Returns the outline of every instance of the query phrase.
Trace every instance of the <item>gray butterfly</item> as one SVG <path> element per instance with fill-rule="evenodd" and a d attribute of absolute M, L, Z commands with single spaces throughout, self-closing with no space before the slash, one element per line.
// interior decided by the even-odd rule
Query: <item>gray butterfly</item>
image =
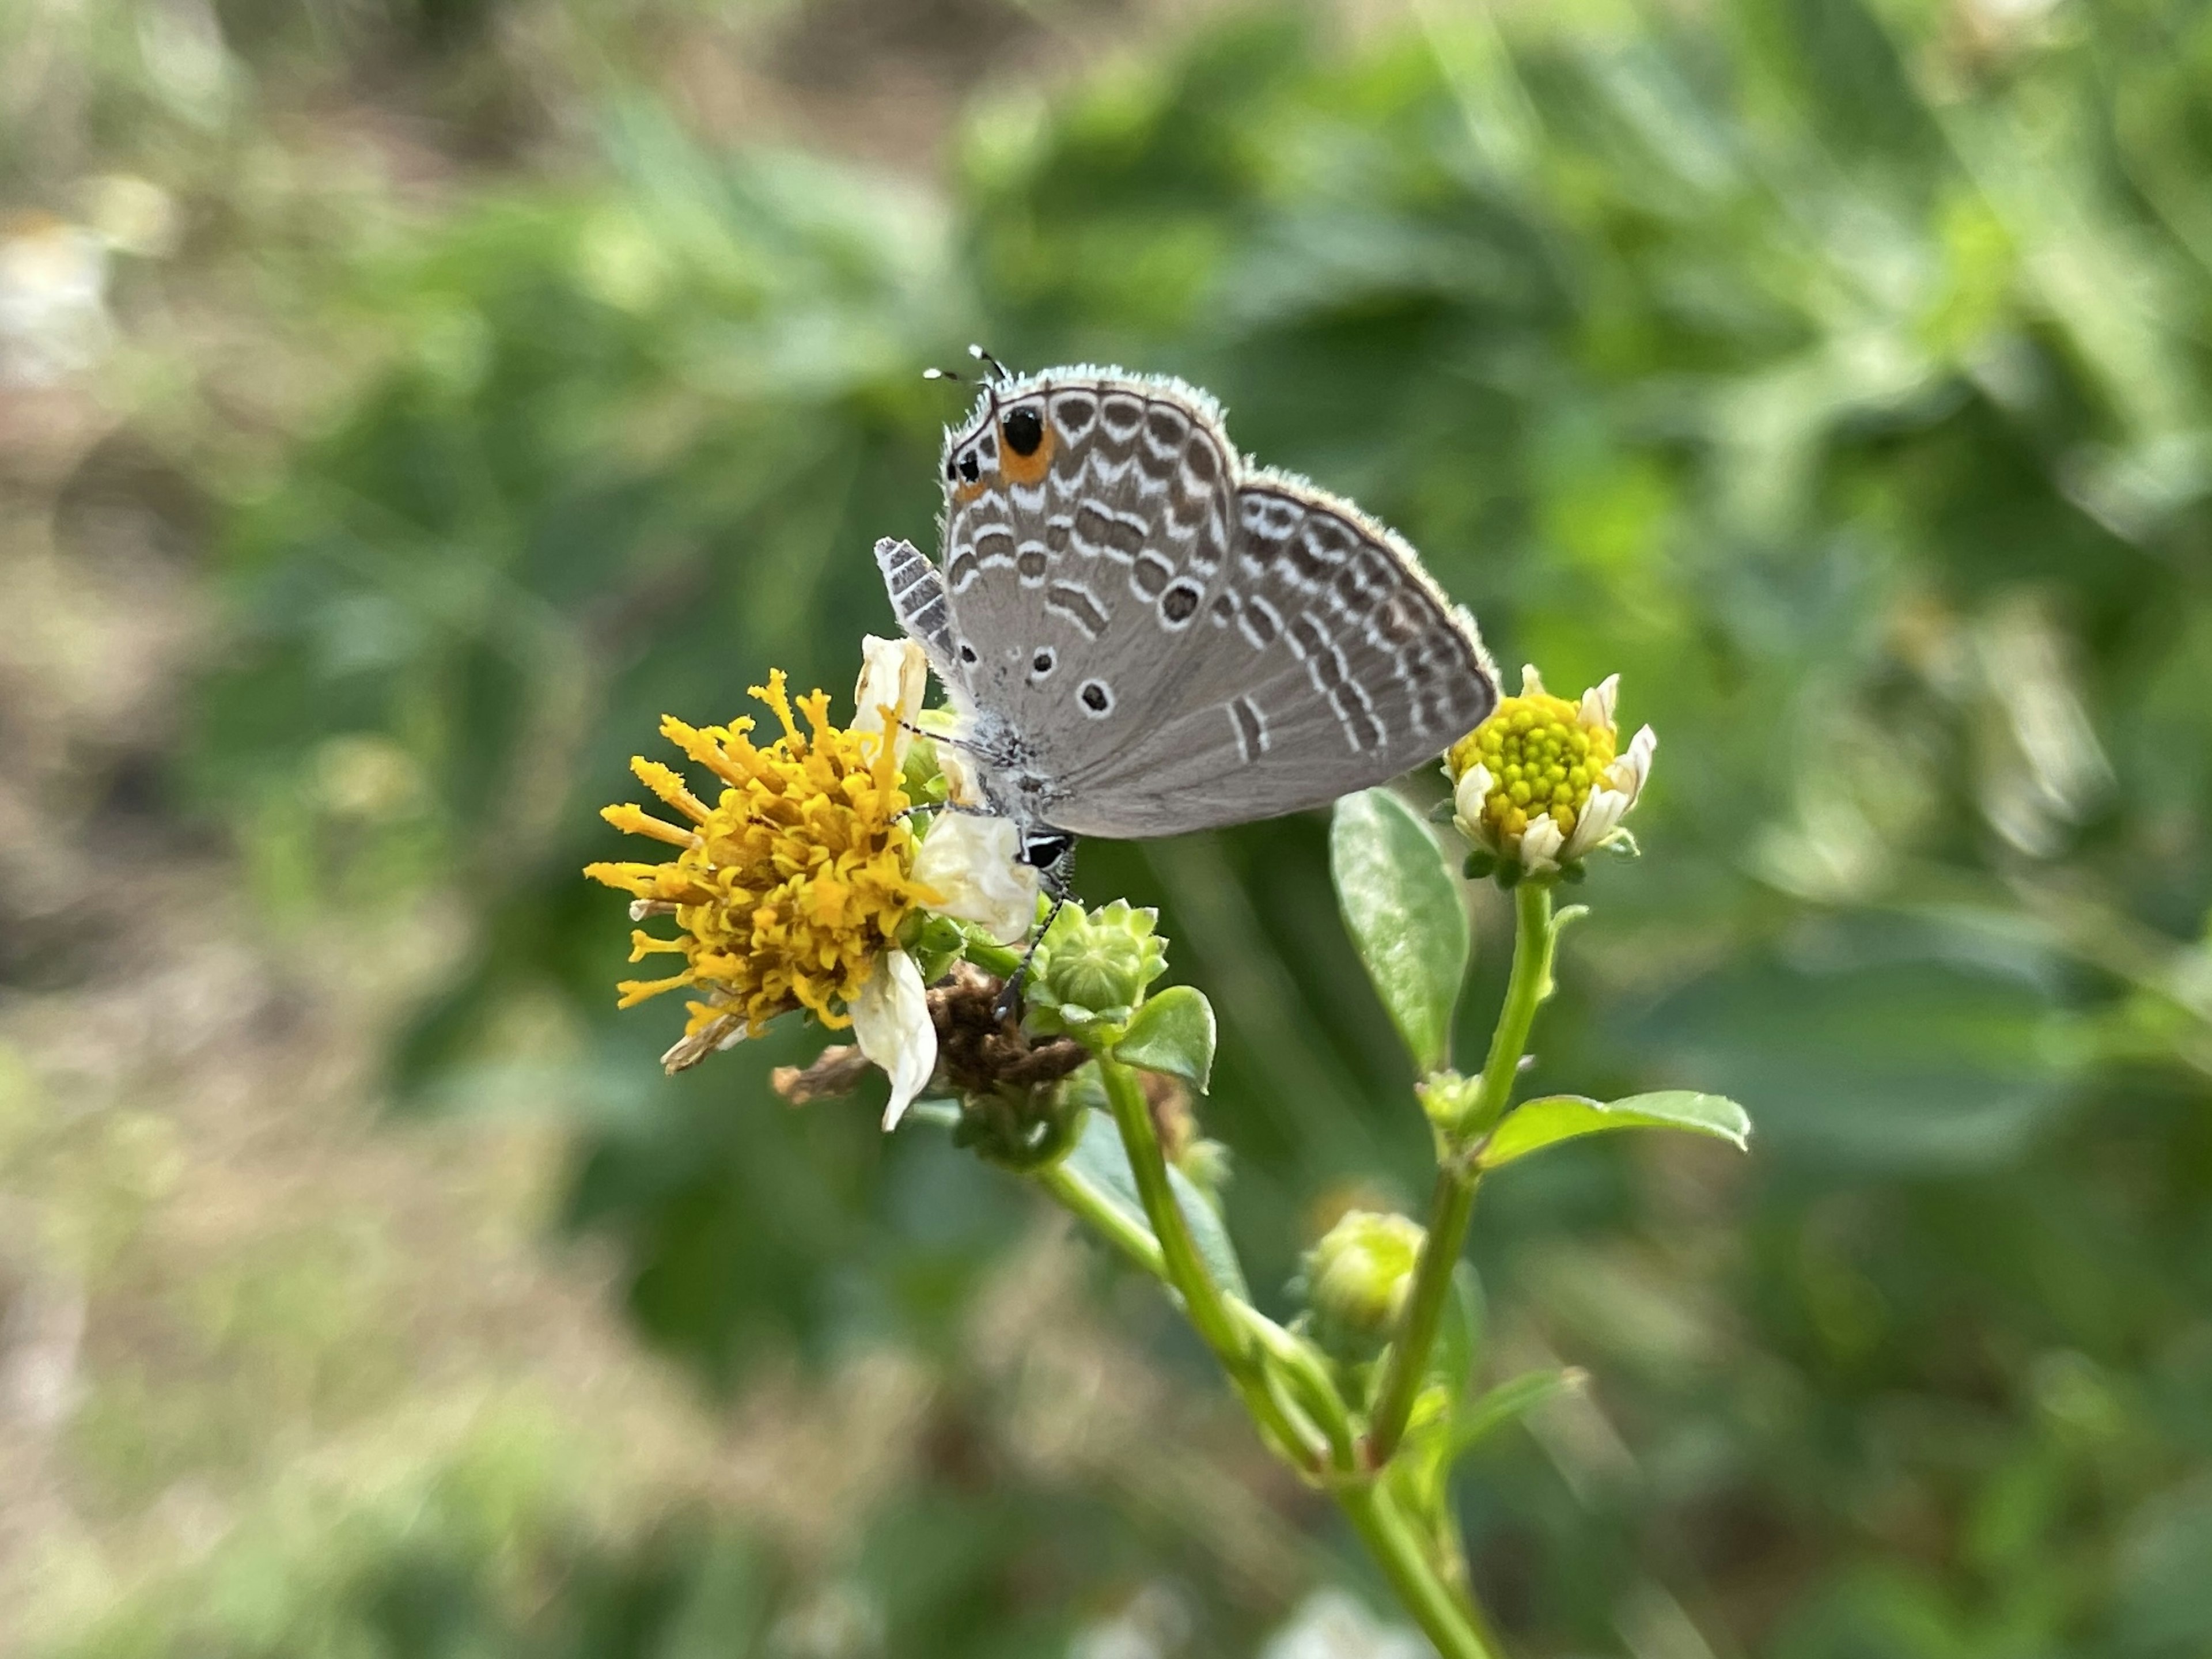
<path fill-rule="evenodd" d="M 1498 681 L 1471 616 L 1441 592 L 1407 544 L 1351 504 L 1295 477 L 1251 465 L 1231 447 L 1215 401 L 1181 382 L 1091 368 L 1050 369 L 987 386 L 974 414 L 945 443 L 941 570 L 907 542 L 885 538 L 875 549 L 896 616 L 951 694 L 988 807 L 1018 823 L 1028 861 L 1050 867 L 1079 836 L 1157 837 L 1291 812 L 1376 784 L 1439 754 L 1496 707 Z"/>

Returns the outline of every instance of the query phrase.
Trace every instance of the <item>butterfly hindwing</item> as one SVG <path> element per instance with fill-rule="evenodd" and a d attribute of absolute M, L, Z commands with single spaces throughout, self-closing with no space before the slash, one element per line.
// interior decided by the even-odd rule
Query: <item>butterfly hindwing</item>
<path fill-rule="evenodd" d="M 1434 756 L 1486 717 L 1497 701 L 1496 678 L 1469 618 L 1438 591 L 1405 544 L 1345 501 L 1281 474 L 1255 473 L 1239 489 L 1231 568 L 1208 610 L 1206 644 L 1179 684 L 1176 705 L 1131 749 L 1103 755 L 1063 780 L 1054 822 L 1077 832 L 1130 836 L 1164 835 L 1298 810 L 1384 781 Z"/>

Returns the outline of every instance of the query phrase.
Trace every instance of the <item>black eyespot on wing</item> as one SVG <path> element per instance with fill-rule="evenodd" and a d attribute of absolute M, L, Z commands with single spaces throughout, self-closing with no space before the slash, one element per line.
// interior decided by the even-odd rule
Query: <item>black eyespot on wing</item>
<path fill-rule="evenodd" d="M 1079 699 L 1085 707 L 1095 714 L 1103 714 L 1111 708 L 1113 702 L 1110 689 L 1103 681 L 1093 679 L 1085 683 L 1079 690 Z"/>
<path fill-rule="evenodd" d="M 965 664 L 973 665 L 978 660 L 978 655 L 972 645 L 963 641 L 957 647 L 957 653 L 961 661 Z"/>
<path fill-rule="evenodd" d="M 1034 653 L 1031 663 L 1031 672 L 1040 678 L 1048 675 L 1056 665 L 1056 653 L 1050 647 L 1038 648 Z"/>
<path fill-rule="evenodd" d="M 960 475 L 969 483 L 977 482 L 980 471 L 977 459 L 973 452 L 960 456 L 958 465 Z"/>
<path fill-rule="evenodd" d="M 1003 434 L 1007 447 L 1017 455 L 1025 457 L 1034 454 L 1042 442 L 1043 433 L 1042 419 L 1038 411 L 1031 407 L 1015 408 L 1003 422 Z"/>

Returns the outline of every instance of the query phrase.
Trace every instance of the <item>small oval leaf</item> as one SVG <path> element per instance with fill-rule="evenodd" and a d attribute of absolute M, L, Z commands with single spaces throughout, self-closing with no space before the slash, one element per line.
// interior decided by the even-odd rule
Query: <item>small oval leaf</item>
<path fill-rule="evenodd" d="M 1203 1094 L 1206 1091 L 1218 1036 L 1214 1013 L 1205 994 L 1190 986 L 1172 986 L 1151 996 L 1140 1007 L 1114 1052 L 1115 1058 L 1130 1066 L 1175 1077 Z"/>
<path fill-rule="evenodd" d="M 1152 1232 L 1119 1133 L 1111 1117 L 1098 1110 L 1086 1111 L 1079 1139 L 1066 1159 L 1067 1166 L 1106 1196 L 1139 1227 Z M 1249 1285 L 1220 1215 L 1191 1182 L 1170 1164 L 1170 1182 L 1207 1273 L 1224 1291 L 1248 1303 L 1251 1300 Z"/>
<path fill-rule="evenodd" d="M 1427 1073 L 1448 1064 L 1450 1024 L 1471 951 L 1469 927 L 1461 894 L 1436 842 L 1413 810 L 1390 791 L 1378 787 L 1342 799 L 1335 806 L 1331 831 L 1331 866 L 1343 916 L 1371 980 L 1420 1072 Z"/>
<path fill-rule="evenodd" d="M 1752 1127 L 1746 1111 L 1734 1101 L 1715 1095 L 1679 1091 L 1638 1095 L 1608 1103 L 1568 1094 L 1526 1101 L 1511 1110 L 1483 1145 L 1478 1160 L 1480 1169 L 1491 1170 L 1556 1144 L 1591 1134 L 1626 1128 L 1655 1127 L 1689 1131 L 1726 1140 L 1741 1150 L 1747 1148 Z"/>

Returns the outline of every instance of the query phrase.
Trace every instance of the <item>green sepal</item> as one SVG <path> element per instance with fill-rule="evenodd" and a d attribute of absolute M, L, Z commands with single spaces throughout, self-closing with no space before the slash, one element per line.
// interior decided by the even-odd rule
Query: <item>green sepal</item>
<path fill-rule="evenodd" d="M 1451 1020 L 1470 955 L 1470 933 L 1460 893 L 1435 840 L 1413 809 L 1388 789 L 1375 788 L 1339 800 L 1331 828 L 1331 866 L 1344 920 L 1379 996 L 1421 1073 L 1433 1072 L 1448 1063 Z"/>
<path fill-rule="evenodd" d="M 1497 855 L 1486 849 L 1478 848 L 1468 854 L 1462 864 L 1462 873 L 1468 880 L 1481 880 L 1488 878 L 1497 871 L 1499 861 Z"/>
<path fill-rule="evenodd" d="M 911 803 L 920 806 L 942 805 L 949 798 L 949 781 L 942 770 L 933 740 L 925 736 L 916 736 L 910 741 L 902 768 L 901 787 Z"/>
<path fill-rule="evenodd" d="M 923 984 L 929 986 L 942 977 L 964 952 L 968 935 L 961 924 L 952 919 L 917 910 L 900 930 L 900 945 L 914 960 Z"/>
<path fill-rule="evenodd" d="M 1123 1064 L 1176 1078 L 1202 1095 L 1206 1091 L 1217 1043 L 1217 1024 L 1214 1012 L 1206 997 L 1193 986 L 1172 986 L 1150 997 L 1137 1012 L 1113 1052 Z"/>
<path fill-rule="evenodd" d="M 1516 1105 L 1484 1140 L 1476 1155 L 1477 1167 L 1487 1171 L 1552 1146 L 1591 1134 L 1627 1128 L 1653 1127 L 1684 1130 L 1726 1140 L 1741 1150 L 1747 1149 L 1752 1127 L 1747 1113 L 1735 1102 L 1717 1095 L 1678 1091 L 1638 1095 L 1608 1103 L 1571 1094 L 1540 1097 Z"/>

